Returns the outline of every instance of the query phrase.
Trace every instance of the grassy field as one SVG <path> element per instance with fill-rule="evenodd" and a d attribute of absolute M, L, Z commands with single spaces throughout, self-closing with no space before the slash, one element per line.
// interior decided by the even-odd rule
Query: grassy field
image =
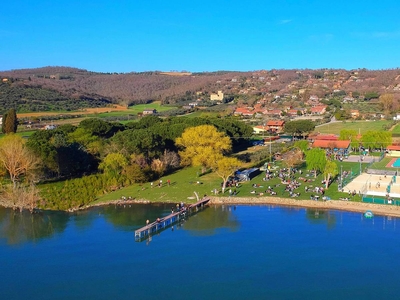
<path fill-rule="evenodd" d="M 99 198 L 95 203 L 98 203 L 121 199 L 122 196 L 148 200 L 154 202 L 168 202 L 175 203 L 180 202 L 191 203 L 195 202 L 195 197 L 194 192 L 197 192 L 200 197 L 205 194 L 212 195 L 212 190 L 216 189 L 220 191 L 222 179 L 213 173 L 207 174 L 199 177 L 199 168 L 187 168 L 170 175 L 162 178 L 163 184 L 161 188 L 157 187 L 158 181 L 154 183 L 153 189 L 149 182 L 142 185 L 136 184 L 108 194 Z M 285 189 L 286 186 L 282 184 L 279 178 L 274 178 L 268 181 L 262 181 L 265 173 L 263 172 L 250 181 L 241 182 L 237 192 L 237 197 L 263 197 L 258 194 L 264 192 L 269 186 L 274 187 L 278 197 L 289 197 L 289 193 Z M 304 166 L 302 166 L 303 174 L 296 173 L 295 177 L 303 184 L 294 192 L 300 192 L 300 197 L 294 199 L 303 200 L 310 199 L 312 192 L 305 192 L 305 184 L 311 188 L 318 186 L 322 187 L 323 176 L 321 174 L 314 178 L 307 172 Z M 348 196 L 346 193 L 338 192 L 338 184 L 335 180 L 325 194 L 332 199 L 337 199 Z M 350 171 L 355 175 L 359 174 L 359 163 L 337 162 L 339 170 Z M 220 194 L 218 196 L 229 196 L 228 187 L 224 195 Z M 360 196 L 355 196 L 354 201 L 361 201 Z M 302 181 L 299 177 L 306 178 L 307 182 Z M 278 168 L 282 165 L 279 161 L 276 164 Z M 171 185 L 166 184 L 169 178 Z M 366 164 L 362 164 L 362 168 L 365 168 Z M 253 187 L 253 184 L 257 184 L 257 188 Z M 256 194 L 250 192 L 254 190 Z"/>
<path fill-rule="evenodd" d="M 400 136 L 400 123 L 396 125 L 392 130 L 393 135 L 395 135 Z"/>
<path fill-rule="evenodd" d="M 391 167 L 387 168 L 386 166 L 392 159 L 392 157 L 384 157 L 380 162 L 376 162 L 372 164 L 370 168 L 372 169 L 387 170 L 392 171 L 395 169 Z"/>
<path fill-rule="evenodd" d="M 383 127 L 391 123 L 391 121 L 381 120 L 379 121 L 358 121 L 342 122 L 338 122 L 326 124 L 316 127 L 314 131 L 326 134 L 330 133 L 331 134 L 340 134 L 341 129 L 355 130 L 362 134 L 370 130 L 385 130 Z"/>
<path fill-rule="evenodd" d="M 100 112 L 102 113 L 89 114 L 86 116 L 91 117 L 97 117 L 101 118 L 106 117 L 114 117 L 132 115 L 136 115 L 143 112 L 146 109 L 156 109 L 158 113 L 159 112 L 162 112 L 174 109 L 177 107 L 167 106 L 162 106 L 160 102 L 151 102 L 153 103 L 145 104 L 140 104 L 131 106 L 126 110 L 120 111 Z"/>
<path fill-rule="evenodd" d="M 16 135 L 18 135 L 22 137 L 25 137 L 26 138 L 31 136 L 35 131 L 36 130 L 31 130 L 29 131 L 25 131 L 17 132 Z M 4 137 L 6 135 L 1 133 L 0 136 L 0 138 Z"/>
<path fill-rule="evenodd" d="M 78 125 L 79 123 L 87 118 L 96 118 L 117 117 L 135 116 L 139 113 L 146 109 L 155 109 L 160 112 L 171 110 L 177 107 L 166 106 L 162 106 L 160 102 L 152 102 L 154 103 L 135 105 L 131 106 L 128 108 L 119 106 L 112 108 L 92 108 L 85 111 L 69 112 L 38 112 L 32 113 L 18 114 L 19 117 L 33 117 L 37 118 L 41 116 L 55 116 L 65 114 L 74 115 L 78 116 L 73 118 L 67 119 L 62 119 L 51 121 L 42 121 L 40 125 L 44 126 L 47 124 L 61 125 L 65 124 Z M 126 123 L 131 120 L 124 120 L 120 123 Z M 20 130 L 26 127 L 24 125 L 20 125 Z M 30 136 L 33 132 L 28 134 L 26 135 Z"/>
<path fill-rule="evenodd" d="M 186 168 L 168 176 L 160 178 L 163 183 L 161 189 L 158 185 L 159 181 L 155 181 L 152 188 L 150 183 L 140 184 L 136 184 L 117 191 L 113 192 L 101 197 L 97 202 L 104 202 L 121 199 L 122 196 L 148 200 L 158 202 L 195 202 L 195 193 L 196 191 L 201 198 L 205 193 L 209 195 L 214 188 L 219 188 L 221 179 L 214 174 L 207 174 L 199 177 L 200 172 L 199 168 Z M 171 184 L 167 186 L 167 180 L 170 180 Z"/>

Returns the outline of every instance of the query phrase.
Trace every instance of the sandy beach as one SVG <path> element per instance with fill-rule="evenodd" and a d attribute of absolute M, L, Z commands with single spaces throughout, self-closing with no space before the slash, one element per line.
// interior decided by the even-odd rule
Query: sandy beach
<path fill-rule="evenodd" d="M 335 200 L 325 201 L 297 200 L 288 198 L 268 197 L 248 197 L 244 198 L 238 197 L 210 197 L 211 199 L 210 204 L 243 204 L 247 205 L 262 204 L 271 204 L 285 206 L 292 206 L 319 209 L 329 209 L 340 210 L 365 213 L 365 211 L 370 210 L 376 215 L 400 217 L 400 206 L 395 206 L 367 203 Z"/>

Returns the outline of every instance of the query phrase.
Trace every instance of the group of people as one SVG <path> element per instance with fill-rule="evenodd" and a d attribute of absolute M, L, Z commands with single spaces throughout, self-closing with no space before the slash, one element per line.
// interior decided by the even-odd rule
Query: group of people
<path fill-rule="evenodd" d="M 163 185 L 163 181 L 164 180 L 160 179 L 157 184 L 157 185 L 160 189 Z M 167 182 L 168 187 L 171 183 L 169 179 L 168 178 Z M 152 189 L 154 186 L 154 182 L 151 182 L 150 184 Z"/>

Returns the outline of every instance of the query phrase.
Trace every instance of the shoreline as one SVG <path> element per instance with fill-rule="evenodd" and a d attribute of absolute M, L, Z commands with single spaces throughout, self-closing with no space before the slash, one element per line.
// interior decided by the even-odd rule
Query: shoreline
<path fill-rule="evenodd" d="M 331 210 L 336 210 L 365 213 L 368 209 L 372 211 L 374 215 L 400 217 L 400 206 L 378 204 L 337 200 L 322 201 L 304 200 L 298 200 L 290 198 L 270 197 L 216 197 L 208 196 L 210 200 L 209 204 L 218 205 L 259 205 L 270 204 L 280 206 L 307 208 Z M 135 204 L 173 203 L 177 203 L 172 201 L 152 201 L 144 199 L 134 199 L 130 200 L 114 200 L 106 202 L 96 203 L 77 208 L 73 208 L 63 211 L 70 213 L 86 210 L 91 208 L 112 205 L 119 205 L 119 206 Z M 13 208 L 11 207 L 2 206 L 6 208 Z M 190 204 L 192 203 L 186 202 L 184 204 Z M 38 209 L 42 211 L 47 209 Z"/>
<path fill-rule="evenodd" d="M 248 197 L 243 198 L 239 197 L 211 197 L 210 204 L 224 205 L 225 204 L 252 205 L 273 204 L 273 205 L 320 209 L 324 209 L 329 210 L 329 209 L 363 213 L 368 210 L 372 211 L 374 215 L 400 217 L 400 206 L 394 206 L 380 204 L 335 200 L 324 201 L 302 200 L 297 200 L 288 198 L 270 197 L 262 197 L 258 198 Z"/>

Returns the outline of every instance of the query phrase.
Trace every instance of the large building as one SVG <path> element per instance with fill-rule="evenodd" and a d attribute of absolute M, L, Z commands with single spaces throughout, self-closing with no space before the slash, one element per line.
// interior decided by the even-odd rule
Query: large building
<path fill-rule="evenodd" d="M 224 97 L 224 95 L 222 91 L 218 91 L 217 94 L 212 93 L 210 96 L 210 100 L 213 101 L 222 101 Z"/>

